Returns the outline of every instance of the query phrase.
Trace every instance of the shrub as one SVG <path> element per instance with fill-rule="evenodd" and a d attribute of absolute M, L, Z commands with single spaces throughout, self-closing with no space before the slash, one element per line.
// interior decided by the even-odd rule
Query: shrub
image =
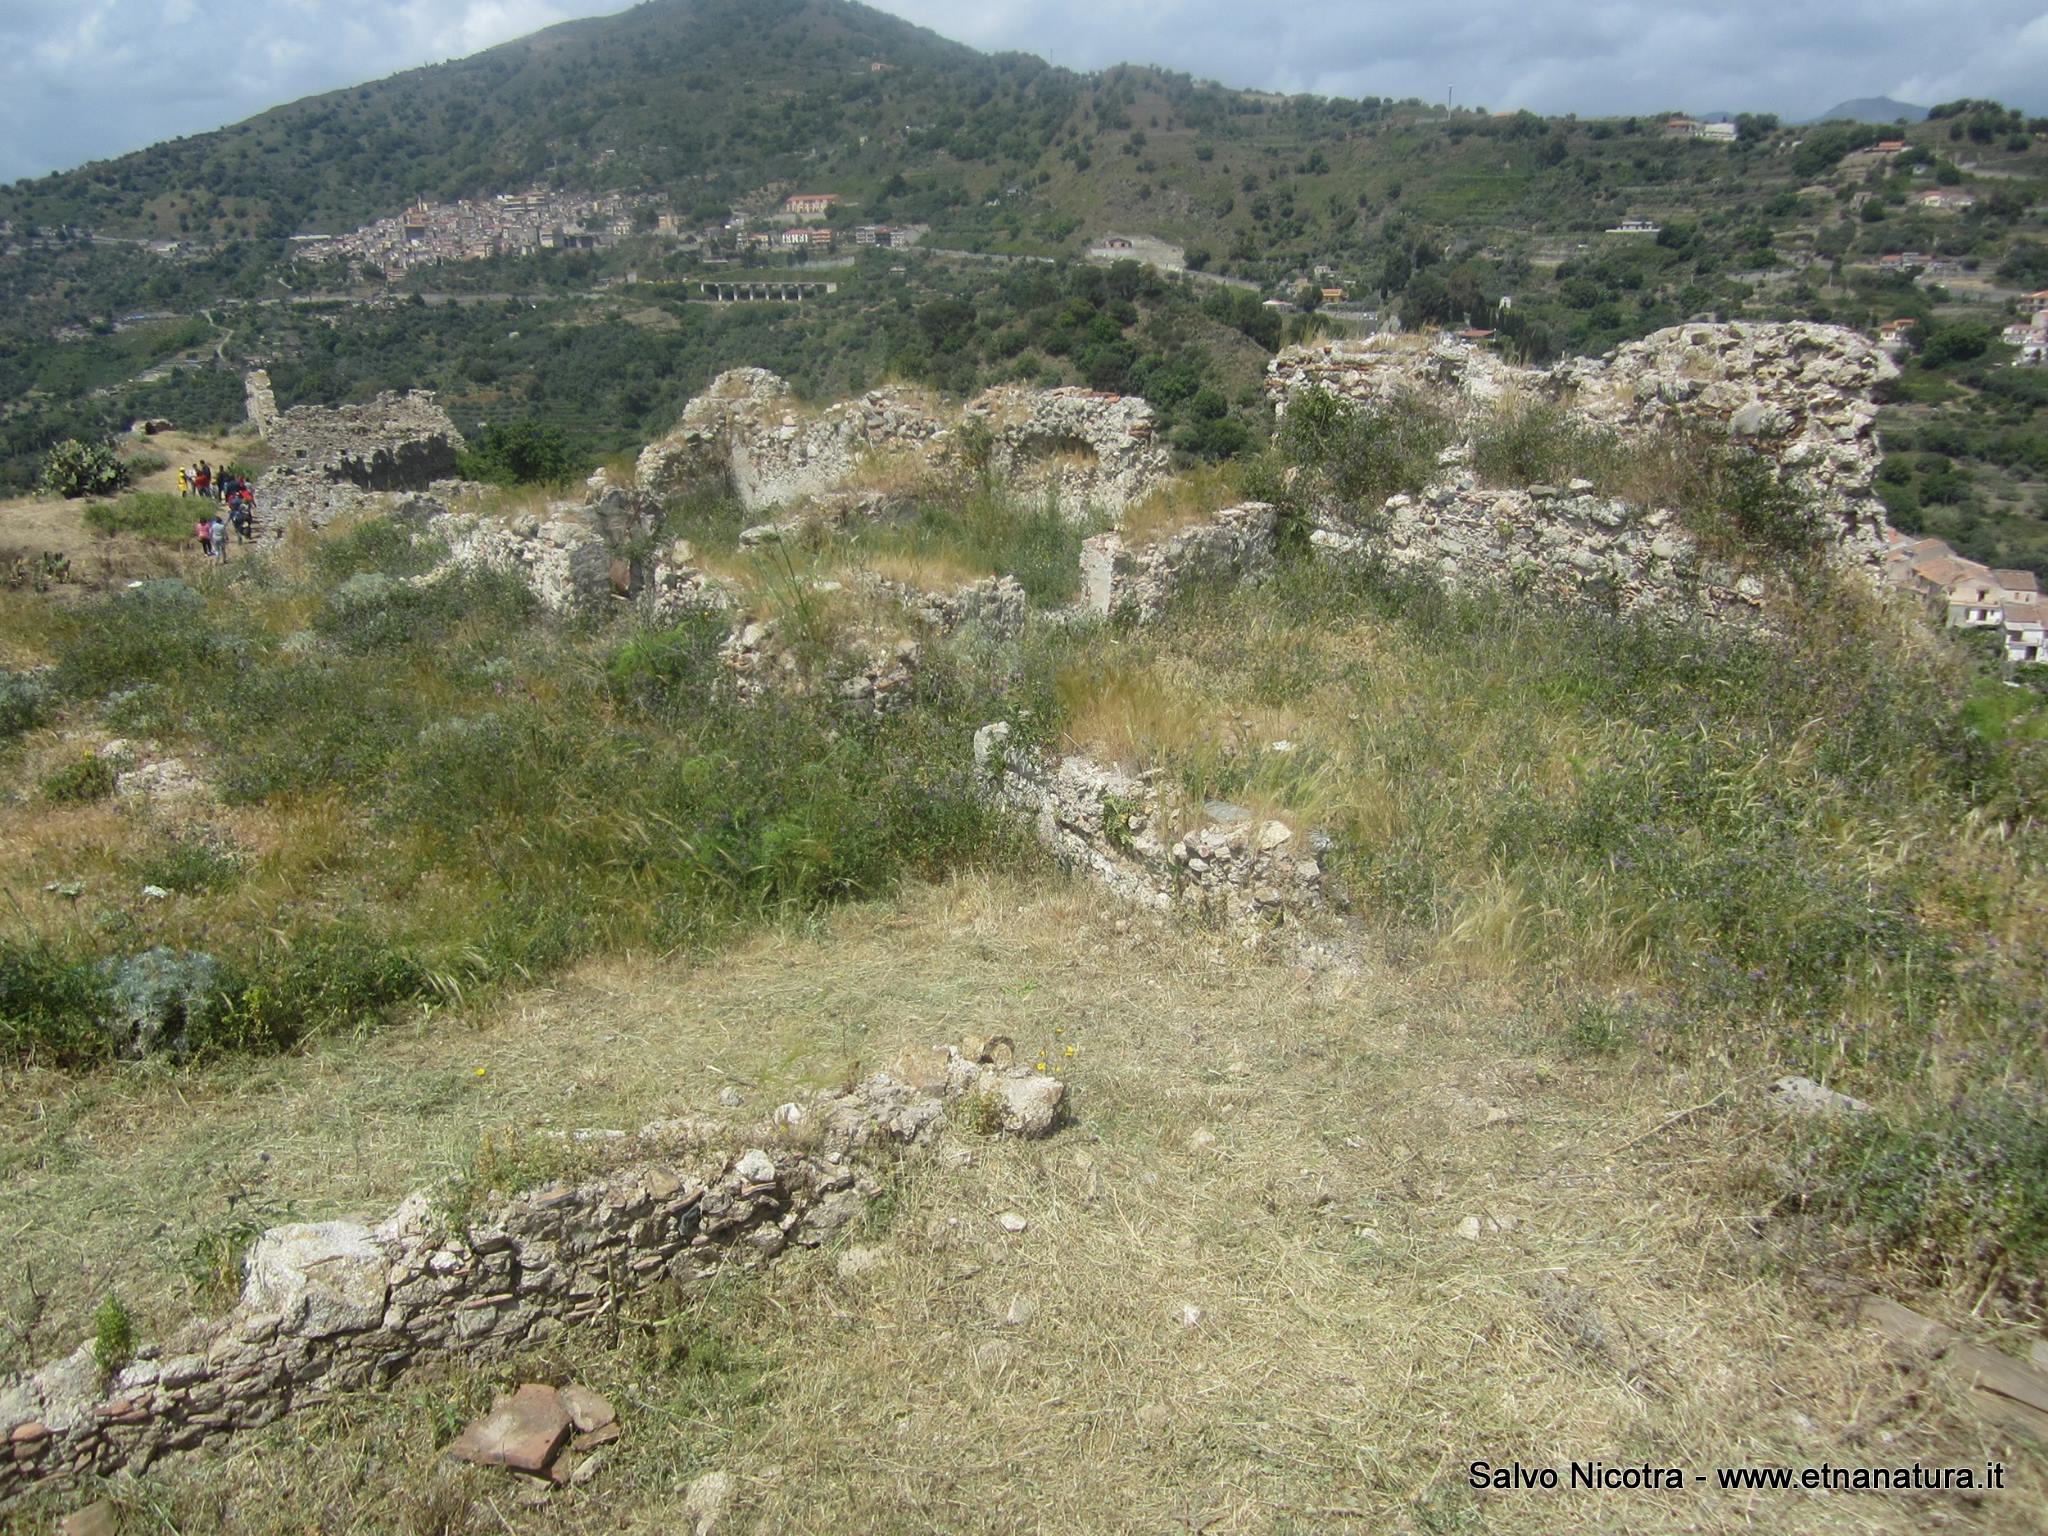
<path fill-rule="evenodd" d="M 458 472 L 465 479 L 503 485 L 530 484 L 559 484 L 569 479 L 573 468 L 566 436 L 557 428 L 531 420 L 483 427 L 459 459 Z"/>
<path fill-rule="evenodd" d="M 111 1375 L 129 1363 L 133 1356 L 136 1342 L 136 1332 L 133 1316 L 117 1296 L 109 1293 L 95 1310 L 93 1351 L 95 1360 L 104 1373 Z"/>
<path fill-rule="evenodd" d="M 1967 1281 L 1980 1290 L 2002 1279 L 2037 1288 L 2048 1258 L 2048 1113 L 2041 1104 L 1989 1090 L 1921 1118 L 1902 1120 L 1874 1114 L 1854 1117 L 1826 1133 L 1814 1152 L 1807 1195 L 1816 1209 L 1863 1229 L 1884 1255 L 1913 1266 L 1934 1283 Z"/>
<path fill-rule="evenodd" d="M 87 753 L 52 772 L 42 780 L 39 789 L 43 798 L 54 803 L 85 803 L 104 799 L 114 792 L 118 773 L 112 763 L 92 753 Z"/>
<path fill-rule="evenodd" d="M 49 686 L 43 674 L 16 672 L 0 667 L 0 741 L 12 740 L 40 722 L 46 713 L 50 698 Z"/>
<path fill-rule="evenodd" d="M 1363 407 L 1319 389 L 1311 389 L 1293 398 L 1275 440 L 1284 459 L 1315 476 L 1322 489 L 1339 500 L 1374 510 L 1391 495 L 1419 492 L 1436 472 L 1438 456 L 1453 437 L 1451 424 L 1441 411 L 1420 397 L 1404 395 Z"/>
<path fill-rule="evenodd" d="M 63 1063 L 104 1058 L 111 1044 L 98 1023 L 106 998 L 105 978 L 94 962 L 62 955 L 43 940 L 0 939 L 0 1046 L 11 1059 L 45 1058 Z"/>
<path fill-rule="evenodd" d="M 234 883 L 241 871 L 240 861 L 232 851 L 201 835 L 173 834 L 146 849 L 132 864 L 133 874 L 143 883 L 179 893 L 195 893 L 224 888 Z"/>
<path fill-rule="evenodd" d="M 69 696 L 99 698 L 117 689 L 163 679 L 185 668 L 208 665 L 217 655 L 221 639 L 207 620 L 203 597 L 185 583 L 173 579 L 154 581 L 68 612 L 65 620 L 62 653 L 54 675 L 58 689 Z"/>
<path fill-rule="evenodd" d="M 111 445 L 104 443 L 87 444 L 77 439 L 66 439 L 51 449 L 41 469 L 38 484 L 42 493 L 72 499 L 84 496 L 108 494 L 125 484 L 128 471 Z"/>

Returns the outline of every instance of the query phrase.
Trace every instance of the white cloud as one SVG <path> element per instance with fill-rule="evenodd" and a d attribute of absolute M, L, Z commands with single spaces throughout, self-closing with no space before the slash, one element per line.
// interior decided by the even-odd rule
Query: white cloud
<path fill-rule="evenodd" d="M 1801 117 L 1849 96 L 1888 94 L 1926 103 L 1968 94 L 2048 112 L 2048 16 L 2039 0 L 1434 0 L 1304 0 L 1270 9 L 1233 0 L 983 0 L 884 0 L 884 8 L 979 48 L 1027 50 L 1080 69 L 1120 62 L 1153 63 L 1250 88 L 1439 99 L 1454 85 L 1459 102 L 1557 112 L 1754 109 Z M 272 105 L 482 49 L 568 18 L 619 10 L 622 0 L 0 0 L 0 179 L 45 172 L 238 120 Z"/>

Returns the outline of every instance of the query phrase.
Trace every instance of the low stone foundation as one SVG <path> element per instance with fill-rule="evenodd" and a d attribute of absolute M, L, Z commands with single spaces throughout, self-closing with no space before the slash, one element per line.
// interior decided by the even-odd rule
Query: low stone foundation
<path fill-rule="evenodd" d="M 635 1293 L 660 1284 L 694 1286 L 727 1265 L 759 1266 L 792 1247 L 815 1247 L 846 1226 L 880 1190 L 872 1171 L 882 1160 L 941 1135 L 960 1108 L 980 1132 L 1042 1137 L 1057 1125 L 1066 1089 L 1056 1076 L 996 1064 L 988 1042 L 969 1042 L 971 1054 L 952 1048 L 910 1054 L 900 1073 L 879 1072 L 854 1088 L 783 1106 L 755 1144 L 734 1155 L 714 1150 L 720 1128 L 685 1122 L 657 1123 L 632 1136 L 600 1133 L 573 1138 L 609 1166 L 601 1176 L 492 1199 L 458 1220 L 417 1192 L 375 1227 L 337 1220 L 267 1230 L 249 1252 L 241 1301 L 225 1320 L 197 1322 L 108 1372 L 87 1342 L 66 1358 L 0 1383 L 0 1504 L 44 1479 L 145 1469 L 164 1455 L 201 1446 L 351 1390 L 378 1385 L 436 1354 L 506 1349 L 607 1312 Z"/>
<path fill-rule="evenodd" d="M 1280 820 L 1257 820 L 1241 807 L 1215 802 L 1200 807 L 1177 805 L 1152 776 L 1138 776 L 1073 755 L 1049 762 L 1010 746 L 1012 730 L 999 722 L 980 729 L 974 741 L 975 760 L 999 800 L 1030 820 L 1040 841 L 1068 865 L 1135 905 L 1159 912 L 1180 911 L 1221 922 L 1253 939 L 1285 920 L 1301 918 L 1327 905 L 1320 856 L 1330 845 L 1319 835 L 1302 836 Z"/>

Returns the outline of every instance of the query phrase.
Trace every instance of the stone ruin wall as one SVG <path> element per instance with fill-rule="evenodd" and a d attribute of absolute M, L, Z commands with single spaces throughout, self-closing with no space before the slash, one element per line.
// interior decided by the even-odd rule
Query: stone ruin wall
<path fill-rule="evenodd" d="M 1253 502 L 1219 511 L 1211 519 L 1149 543 L 1133 543 L 1115 530 L 1086 539 L 1081 552 L 1081 603 L 1085 612 L 1126 622 L 1147 623 L 1156 620 L 1179 592 L 1196 583 L 1224 581 L 1256 581 L 1271 571 L 1278 559 L 1278 512 L 1271 504 Z"/>
<path fill-rule="evenodd" d="M 245 376 L 245 410 L 247 419 L 261 437 L 269 439 L 280 414 L 271 380 L 266 369 L 255 369 Z"/>
<path fill-rule="evenodd" d="M 277 414 L 273 396 L 264 437 L 274 456 L 271 465 L 258 476 L 255 486 L 258 515 L 264 532 L 274 534 L 295 520 L 321 527 L 342 516 L 361 511 L 388 511 L 391 504 L 378 498 L 395 493 L 425 493 L 456 474 L 458 456 L 467 445 L 432 392 L 417 391 L 401 394 L 386 392 L 370 403 L 335 407 L 299 406 Z M 246 386 L 254 416 L 261 395 L 268 392 L 267 376 L 252 375 Z"/>
<path fill-rule="evenodd" d="M 889 484 L 988 473 L 1030 495 L 1051 495 L 1072 515 L 1093 507 L 1118 512 L 1170 476 L 1171 457 L 1157 440 L 1151 407 L 1141 399 L 1073 388 L 1037 391 L 1007 385 L 989 390 L 957 411 L 938 407 L 916 392 L 888 387 L 817 411 L 796 401 L 786 381 L 764 369 L 742 368 L 724 373 L 687 406 L 678 428 L 643 451 L 637 465 L 637 487 L 647 495 L 666 496 L 695 483 L 726 483 L 750 512 L 814 502 L 829 515 Z"/>
<path fill-rule="evenodd" d="M 1629 436 L 1673 426 L 1700 427 L 1761 451 L 1825 522 L 1828 557 L 1838 568 L 1876 578 L 1888 528 L 1874 482 L 1881 460 L 1873 392 L 1898 370 L 1884 352 L 1852 330 L 1805 324 L 1692 324 L 1668 329 L 1597 359 L 1574 359 L 1547 371 L 1517 367 L 1480 348 L 1449 338 L 1428 345 L 1400 335 L 1289 348 L 1269 365 L 1268 388 L 1278 410 L 1310 387 L 1365 404 L 1411 393 L 1440 401 L 1469 431 L 1490 412 L 1519 400 L 1556 402 L 1577 422 Z M 1381 507 L 1325 517 L 1311 536 L 1314 547 L 1335 558 L 1374 553 L 1392 568 L 1462 588 L 1491 586 L 1546 595 L 1661 621 L 1756 627 L 1766 622 L 1766 583 L 1702 552 L 1674 513 L 1597 496 L 1590 482 L 1500 490 L 1480 486 L 1466 445 L 1446 451 L 1438 477 L 1418 496 L 1395 496 Z"/>
<path fill-rule="evenodd" d="M 606 1312 L 636 1293 L 663 1284 L 697 1285 L 727 1265 L 759 1266 L 792 1248 L 816 1247 L 846 1227 L 881 1190 L 873 1174 L 887 1158 L 937 1139 L 961 1105 L 977 1129 L 1020 1136 L 1048 1135 L 1062 1115 L 1065 1087 L 1058 1078 L 1011 1065 L 1007 1041 L 967 1041 L 959 1048 L 912 1051 L 856 1087 L 780 1108 L 756 1145 L 733 1157 L 706 1150 L 718 1130 L 686 1122 L 657 1123 L 634 1136 L 589 1132 L 577 1141 L 611 1153 L 604 1175 L 495 1198 L 459 1225 L 440 1214 L 427 1194 L 413 1194 L 377 1226 L 335 1221 L 270 1228 L 250 1249 L 240 1301 L 224 1320 L 197 1321 L 108 1374 L 87 1342 L 66 1358 L 0 1382 L 0 1506 L 43 1480 L 145 1469 L 167 1454 L 203 1446 L 354 1389 L 378 1386 L 435 1355 L 506 1350 Z"/>

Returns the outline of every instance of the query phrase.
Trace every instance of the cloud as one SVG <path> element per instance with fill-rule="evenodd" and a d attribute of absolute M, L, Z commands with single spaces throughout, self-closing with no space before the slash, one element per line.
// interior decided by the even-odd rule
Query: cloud
<path fill-rule="evenodd" d="M 1801 118 L 1847 97 L 1887 94 L 1925 104 L 1965 95 L 1994 97 L 2036 112 L 2048 111 L 2048 15 L 2040 0 L 1366 0 L 1304 0 L 1274 9 L 1231 0 L 937 0 L 883 0 L 883 8 L 980 48 L 1031 51 L 1073 68 L 1149 62 L 1234 85 L 1271 90 L 1406 97 L 1562 113 L 1763 110 Z M 569 18 L 619 10 L 619 0 L 0 0 L 0 180 L 41 173 L 239 120 L 272 105 L 482 49 Z"/>

